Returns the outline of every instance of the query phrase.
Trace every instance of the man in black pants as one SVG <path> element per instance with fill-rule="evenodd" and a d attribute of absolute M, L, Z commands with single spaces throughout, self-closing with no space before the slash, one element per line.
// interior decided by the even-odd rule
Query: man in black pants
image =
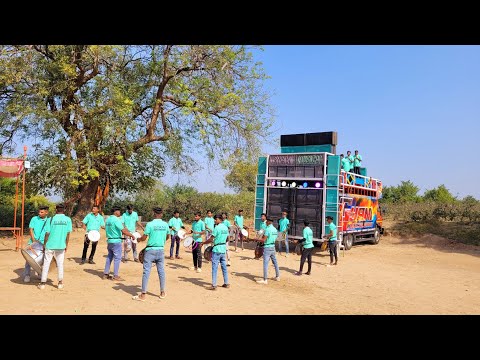
<path fill-rule="evenodd" d="M 88 238 L 88 231 L 95 230 L 100 231 L 100 227 L 101 228 L 105 229 L 105 224 L 103 216 L 99 212 L 99 207 L 95 205 L 92 208 L 92 212 L 90 213 L 83 219 L 82 224 L 83 229 L 86 229 L 87 233 L 85 235 L 84 244 L 81 263 L 79 264 L 83 265 L 86 261 L 87 253 L 90 242 Z M 97 247 L 98 241 L 92 241 L 92 247 L 88 262 L 91 264 L 95 264 L 93 260 L 94 255 Z"/>
<path fill-rule="evenodd" d="M 303 267 L 306 260 L 308 259 L 308 271 L 304 274 L 309 275 L 311 274 L 312 257 L 313 247 L 314 249 L 313 240 L 313 232 L 309 226 L 309 223 L 307 220 L 304 221 L 303 238 L 300 242 L 303 242 L 303 248 L 300 263 L 300 267 L 299 271 L 294 274 L 300 276 L 302 275 Z"/>
<path fill-rule="evenodd" d="M 331 232 L 324 237 L 328 239 L 329 243 L 330 257 L 330 265 L 337 265 L 338 258 L 337 253 L 337 228 L 335 224 L 333 222 L 333 217 L 331 216 L 327 216 L 326 219 L 329 225 L 328 226 L 330 231 Z M 335 262 L 333 262 L 333 258 L 335 258 Z"/>
<path fill-rule="evenodd" d="M 194 240 L 194 246 L 196 243 L 196 248 L 192 250 L 193 260 L 194 266 L 189 269 L 194 270 L 199 274 L 202 270 L 201 271 L 202 263 L 202 236 L 205 232 L 206 226 L 205 228 L 205 223 L 201 219 L 201 212 L 196 212 L 194 216 L 194 221 L 192 224 L 192 228 L 191 232 Z"/>

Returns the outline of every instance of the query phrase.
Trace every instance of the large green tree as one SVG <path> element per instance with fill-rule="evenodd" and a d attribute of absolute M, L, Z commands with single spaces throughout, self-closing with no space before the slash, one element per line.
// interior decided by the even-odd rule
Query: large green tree
<path fill-rule="evenodd" d="M 252 160 L 250 161 L 239 161 L 234 163 L 225 178 L 225 184 L 229 187 L 233 189 L 237 192 L 251 192 L 255 191 L 257 170 L 257 163 Z"/>
<path fill-rule="evenodd" d="M 167 166 L 186 173 L 194 171 L 199 167 L 194 165 L 201 158 L 219 162 L 225 167 L 230 163 L 226 160 L 241 150 L 246 158 L 256 151 L 256 144 L 267 133 L 271 123 L 271 113 L 267 95 L 262 86 L 265 75 L 260 64 L 254 61 L 251 49 L 246 46 L 211 46 L 203 45 L 181 46 L 164 45 L 154 46 L 95 46 L 80 45 L 64 46 L 35 45 L 31 46 L 0 46 L 0 112 L 10 131 L 2 134 L 9 144 L 11 132 L 17 131 L 35 143 L 33 166 L 30 177 L 36 190 L 46 195 L 56 193 L 66 199 L 78 197 L 76 214 L 80 216 L 86 213 L 95 202 L 104 202 L 110 190 L 132 192 L 152 186 L 156 178 L 163 175 Z"/>

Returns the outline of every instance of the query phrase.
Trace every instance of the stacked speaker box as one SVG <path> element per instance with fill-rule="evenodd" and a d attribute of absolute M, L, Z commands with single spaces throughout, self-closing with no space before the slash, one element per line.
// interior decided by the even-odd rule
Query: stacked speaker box
<path fill-rule="evenodd" d="M 282 135 L 280 140 L 282 153 L 291 153 L 314 152 L 329 152 L 334 154 L 336 153 L 337 137 L 337 132 L 331 131 L 333 132 L 322 132 L 314 133 L 296 134 Z"/>

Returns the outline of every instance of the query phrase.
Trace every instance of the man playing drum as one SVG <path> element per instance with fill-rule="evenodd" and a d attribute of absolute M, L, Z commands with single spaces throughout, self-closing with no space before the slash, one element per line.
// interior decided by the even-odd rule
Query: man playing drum
<path fill-rule="evenodd" d="M 82 265 L 86 262 L 86 258 L 89 245 L 91 241 L 89 240 L 87 232 L 94 230 L 98 231 L 102 228 L 105 229 L 105 222 L 103 216 L 99 212 L 99 208 L 96 204 L 92 208 L 92 212 L 85 216 L 82 222 L 82 228 L 86 229 L 87 233 L 85 234 L 83 251 L 82 255 L 82 259 L 80 264 Z M 98 241 L 92 241 L 92 247 L 88 262 L 91 264 L 96 264 L 93 260 L 94 255 L 97 247 Z"/>
<path fill-rule="evenodd" d="M 70 233 L 72 232 L 72 222 L 70 218 L 64 214 L 65 208 L 64 204 L 58 204 L 56 207 L 56 215 L 48 221 L 46 227 L 47 226 L 44 244 L 45 249 L 44 260 L 42 271 L 41 282 L 38 287 L 43 290 L 45 287 L 51 261 L 55 256 L 58 272 L 58 289 L 63 289 L 64 286 L 63 281 L 64 269 L 63 269 L 65 253 L 67 251 Z"/>
<path fill-rule="evenodd" d="M 139 218 L 137 212 L 133 210 L 134 208 L 132 204 L 127 205 L 127 210 L 122 216 L 122 221 L 127 229 L 131 233 L 135 233 L 137 224 L 144 231 L 143 225 L 139 222 Z M 137 251 L 136 242 L 133 242 L 133 237 L 124 240 L 124 255 L 122 261 L 125 262 L 128 260 L 128 253 L 127 248 L 130 243 L 133 253 L 134 262 L 138 262 L 138 255 Z"/>
<path fill-rule="evenodd" d="M 227 266 L 229 266 L 231 265 L 230 260 L 229 247 L 229 243 L 230 237 L 229 239 L 230 233 L 230 228 L 231 224 L 229 220 L 228 219 L 228 214 L 225 212 L 223 212 L 222 215 L 222 223 L 226 226 L 229 231 L 229 236 L 227 237 L 226 246 L 226 252 Z"/>
<path fill-rule="evenodd" d="M 205 225 L 206 229 L 206 235 L 205 237 L 207 241 L 213 231 L 215 224 L 215 223 L 212 212 L 213 211 L 209 210 L 207 211 L 207 215 L 204 220 Z M 205 261 L 207 261 L 206 258 Z"/>
<path fill-rule="evenodd" d="M 280 275 L 279 268 L 276 257 L 275 252 L 275 242 L 277 238 L 278 234 L 277 230 L 273 225 L 273 220 L 271 217 L 267 217 L 266 221 L 267 227 L 263 236 L 257 241 L 264 242 L 263 259 L 263 279 L 257 281 L 257 283 L 262 284 L 267 284 L 268 265 L 271 258 L 275 268 L 276 275 L 275 280 L 280 282 Z"/>
<path fill-rule="evenodd" d="M 307 259 L 308 261 L 308 271 L 304 274 L 309 275 L 311 274 L 312 260 L 312 254 L 314 246 L 313 243 L 313 232 L 309 226 L 309 222 L 306 220 L 304 220 L 303 239 L 299 241 L 303 243 L 303 247 L 300 262 L 300 267 L 299 271 L 294 274 L 299 276 L 303 275 L 302 274 L 304 264 Z"/>
<path fill-rule="evenodd" d="M 108 279 L 112 260 L 114 261 L 114 274 L 112 279 L 118 281 L 125 281 L 119 277 L 119 270 L 122 254 L 122 234 L 133 238 L 133 234 L 125 228 L 121 220 L 121 211 L 120 207 L 112 207 L 112 215 L 108 217 L 105 225 L 106 229 L 107 245 L 108 254 L 106 260 L 103 279 Z"/>
<path fill-rule="evenodd" d="M 285 210 L 283 211 L 282 212 L 282 218 L 278 220 L 279 228 L 280 233 L 282 233 L 284 237 L 285 241 L 286 253 L 286 257 L 288 257 L 289 253 L 288 232 L 288 231 L 290 224 L 289 220 L 287 217 L 287 211 Z M 281 239 L 278 243 L 279 253 L 281 254 L 282 245 L 282 241 Z"/>
<path fill-rule="evenodd" d="M 179 217 L 179 212 L 178 210 L 174 210 L 174 212 L 173 217 L 169 220 L 168 224 L 170 229 L 171 229 L 171 238 L 170 255 L 169 259 L 172 260 L 174 259 L 173 254 L 174 247 L 176 242 L 175 258 L 177 259 L 181 259 L 179 255 L 180 245 L 180 239 L 178 235 L 178 230 L 179 232 L 180 228 L 185 229 L 185 228 L 182 221 Z"/>
<path fill-rule="evenodd" d="M 27 245 L 36 247 L 38 250 L 43 249 L 44 240 L 46 231 L 46 223 L 48 219 L 48 206 L 40 206 L 38 210 L 38 215 L 32 218 L 29 224 L 30 237 L 29 241 Z M 24 278 L 24 282 L 28 283 L 30 280 L 31 266 L 26 261 L 24 272 L 23 274 Z M 38 274 L 39 276 L 42 274 Z"/>
<path fill-rule="evenodd" d="M 240 240 L 241 242 L 242 251 L 244 250 L 243 243 L 243 238 L 242 229 L 244 229 L 244 225 L 243 210 L 241 209 L 239 210 L 238 211 L 238 215 L 235 215 L 234 219 L 234 223 L 237 228 L 235 239 L 235 252 L 238 252 L 237 247 L 237 241 Z"/>
<path fill-rule="evenodd" d="M 217 278 L 218 264 L 220 263 L 222 270 L 223 278 L 225 283 L 221 287 L 229 288 L 227 267 L 226 262 L 226 244 L 229 234 L 228 228 L 223 224 L 223 219 L 222 215 L 217 214 L 214 219 L 216 225 L 210 238 L 206 240 L 205 244 L 213 242 L 212 259 L 212 286 L 207 288 L 209 290 L 217 290 Z"/>
<path fill-rule="evenodd" d="M 136 295 L 131 298 L 134 300 L 145 301 L 147 291 L 147 287 L 151 269 L 153 264 L 155 262 L 160 283 L 160 299 L 166 298 L 165 286 L 164 255 L 164 248 L 169 232 L 169 227 L 167 223 L 162 220 L 163 212 L 161 208 L 155 207 L 153 210 L 154 216 L 154 220 L 147 223 L 144 231 L 144 235 L 137 240 L 140 241 L 145 241 L 148 236 L 148 240 L 143 261 L 142 291 L 140 295 Z"/>
<path fill-rule="evenodd" d="M 201 212 L 196 212 L 194 216 L 194 221 L 192 224 L 192 231 L 191 229 L 192 236 L 197 245 L 193 250 L 192 248 L 193 262 L 194 266 L 189 269 L 194 270 L 199 274 L 202 270 L 201 271 L 202 263 L 202 236 L 205 232 L 205 223 L 201 219 Z"/>

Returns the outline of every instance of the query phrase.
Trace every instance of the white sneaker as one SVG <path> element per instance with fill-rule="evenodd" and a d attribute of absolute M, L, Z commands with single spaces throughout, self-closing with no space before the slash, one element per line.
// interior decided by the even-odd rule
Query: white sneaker
<path fill-rule="evenodd" d="M 41 290 L 45 289 L 45 284 L 40 284 L 39 283 L 38 288 Z"/>
<path fill-rule="evenodd" d="M 231 265 L 230 261 L 227 261 L 227 266 L 231 266 Z"/>
<path fill-rule="evenodd" d="M 280 281 L 280 277 L 276 277 L 275 279 L 278 283 Z"/>
<path fill-rule="evenodd" d="M 289 257 L 289 254 L 286 254 L 285 257 Z"/>
<path fill-rule="evenodd" d="M 267 284 L 268 283 L 267 280 L 262 279 L 260 280 L 255 281 L 259 284 Z"/>
<path fill-rule="evenodd" d="M 201 268 L 197 268 L 196 271 L 197 273 L 201 273 L 202 271 L 202 269 Z"/>
<path fill-rule="evenodd" d="M 58 289 L 63 289 L 64 288 L 64 284 L 63 283 L 59 283 L 58 285 Z"/>
<path fill-rule="evenodd" d="M 196 268 L 192 266 L 193 267 L 189 267 L 189 270 L 193 270 L 191 271 L 196 270 Z"/>
<path fill-rule="evenodd" d="M 29 283 L 31 279 L 30 280 L 30 276 L 26 275 L 28 276 L 25 276 L 23 281 L 26 283 Z"/>

